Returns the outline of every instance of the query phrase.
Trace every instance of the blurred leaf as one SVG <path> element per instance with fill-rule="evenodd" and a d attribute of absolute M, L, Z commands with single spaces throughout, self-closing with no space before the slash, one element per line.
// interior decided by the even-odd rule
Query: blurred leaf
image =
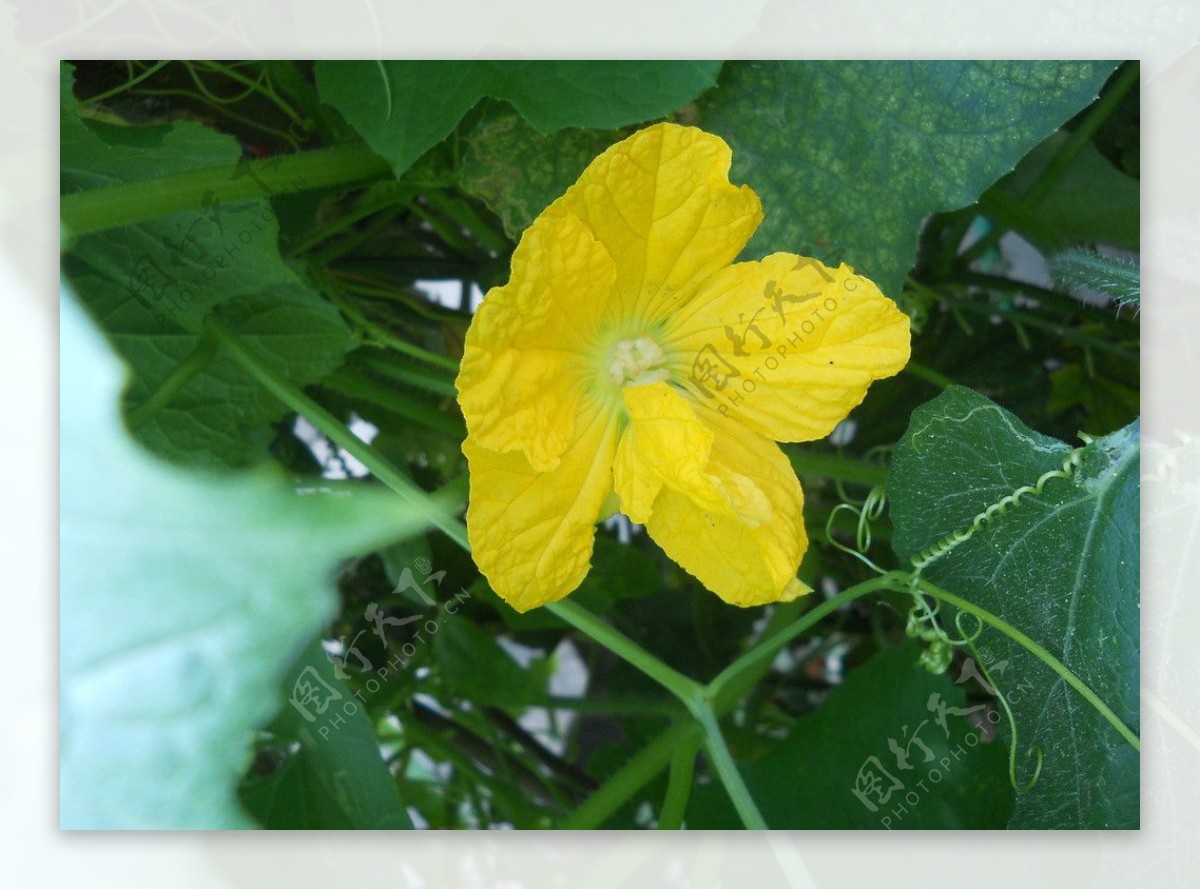
<path fill-rule="evenodd" d="M 360 488 L 328 489 L 302 497 L 268 474 L 221 477 L 188 474 L 153 460 L 126 437 L 115 406 L 122 373 L 76 302 L 65 295 L 61 309 L 60 821 L 63 828 L 224 828 L 249 826 L 234 802 L 234 788 L 249 759 L 251 733 L 278 709 L 284 670 L 335 611 L 332 573 L 337 560 L 421 529 L 426 523 L 396 498 Z"/>
<path fill-rule="evenodd" d="M 400 799 L 394 780 L 382 758 L 379 740 L 364 707 L 336 674 L 319 641 L 311 645 L 284 678 L 290 681 L 284 692 L 300 698 L 304 683 L 317 687 L 325 713 L 317 713 L 314 705 L 303 708 L 289 701 L 270 728 L 273 747 L 285 756 L 282 765 L 262 779 L 247 778 L 238 792 L 242 803 L 264 828 L 276 830 L 358 829 L 365 830 L 413 828 Z"/>
<path fill-rule="evenodd" d="M 930 581 L 996 614 L 1049 650 L 1079 677 L 1135 732 L 1138 726 L 1139 588 L 1139 430 L 1137 422 L 1087 446 L 1072 479 L 1050 478 L 1040 493 L 1025 493 L 1017 504 L 996 515 L 969 539 L 926 567 L 923 573 Z M 977 514 L 1062 465 L 1071 449 L 1066 443 L 1034 433 L 1010 413 L 970 390 L 955 386 L 913 413 L 908 432 L 896 448 L 888 490 L 896 553 L 904 563 L 953 532 L 969 527 Z M 1019 797 L 1010 828 L 1132 828 L 1138 825 L 1139 755 L 1091 705 L 1020 645 L 989 627 L 978 644 L 1010 668 L 1000 689 L 1008 688 L 1024 756 L 1029 746 L 1041 746 L 1046 757 L 1037 787 Z"/>
<path fill-rule="evenodd" d="M 1003 827 L 1011 811 L 1013 793 L 1007 782 L 1004 746 L 981 742 L 979 727 L 967 717 L 951 710 L 966 711 L 966 686 L 918 667 L 919 647 L 911 641 L 884 651 L 849 675 L 814 713 L 798 720 L 787 736 L 759 760 L 741 765 L 742 773 L 769 826 L 780 829 L 954 829 Z M 722 787 L 712 784 L 697 789 L 687 813 L 688 829 L 738 828 L 742 827 Z M 871 772 L 882 780 L 878 790 L 870 793 L 861 777 Z M 946 705 L 945 728 L 937 724 L 939 705 Z M 990 709 L 973 712 L 991 726 Z M 900 764 L 892 742 L 902 755 L 907 748 L 907 758 Z"/>
<path fill-rule="evenodd" d="M 569 128 L 546 134 L 536 130 L 519 115 L 502 105 L 496 104 L 489 107 L 466 135 L 466 146 L 461 165 L 462 186 L 470 193 L 483 200 L 500 218 L 508 235 L 515 240 L 542 211 L 576 181 L 588 164 L 607 148 L 627 135 L 621 131 Z"/>
<path fill-rule="evenodd" d="M 931 213 L 968 205 L 1034 147 L 1095 98 L 1114 65 L 1108 62 L 943 61 L 923 62 L 771 62 L 728 62 L 718 88 L 701 100 L 700 126 L 725 137 L 733 149 L 733 178 L 750 184 L 763 199 L 765 219 L 745 253 L 752 258 L 783 250 L 811 254 L 827 261 L 845 261 L 876 281 L 887 295 L 896 297 L 913 262 L 922 220 Z"/>
<path fill-rule="evenodd" d="M 152 449 L 177 462 L 208 467 L 244 466 L 266 459 L 272 423 L 285 414 L 285 407 L 250 377 L 232 357 L 201 338 L 201 326 L 208 313 L 218 310 L 226 324 L 252 344 L 271 368 L 300 386 L 318 380 L 338 365 L 355 340 L 335 309 L 301 281 L 279 256 L 277 228 L 269 202 L 262 199 L 173 214 L 142 224 L 74 239 L 63 267 L 81 299 L 134 372 L 124 403 L 134 434 Z M 235 162 L 241 155 L 235 140 L 193 124 L 145 128 L 90 127 L 79 119 L 70 91 L 71 69 L 62 67 L 61 143 L 63 192 Z M 119 140 L 108 144 L 99 134 L 119 134 Z"/>
<path fill-rule="evenodd" d="M 507 100 L 538 130 L 547 131 L 568 127 L 614 128 L 660 118 L 685 105 L 715 82 L 721 63 L 709 61 L 466 61 L 320 61 L 315 68 L 321 99 L 336 108 L 376 152 L 388 160 L 399 177 L 427 150 L 449 135 L 462 117 L 484 96 Z"/>

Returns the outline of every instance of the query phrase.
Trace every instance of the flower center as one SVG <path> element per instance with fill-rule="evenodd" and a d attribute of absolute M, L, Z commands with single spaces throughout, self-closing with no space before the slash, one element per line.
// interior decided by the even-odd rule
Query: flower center
<path fill-rule="evenodd" d="M 607 368 L 610 379 L 618 386 L 634 385 L 666 381 L 670 376 L 666 364 L 666 355 L 658 344 L 647 336 L 638 338 L 622 340 L 616 343 L 611 352 Z"/>

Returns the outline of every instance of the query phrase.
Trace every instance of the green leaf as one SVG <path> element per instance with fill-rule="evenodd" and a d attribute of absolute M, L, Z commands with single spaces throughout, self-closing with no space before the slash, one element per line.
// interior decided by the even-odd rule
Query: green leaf
<path fill-rule="evenodd" d="M 476 61 L 321 61 L 316 66 L 317 82 L 322 101 L 335 107 L 375 151 L 390 162 L 397 176 L 402 175 L 423 153 L 449 135 L 461 118 L 484 96 L 509 101 L 532 126 L 543 132 L 568 127 L 614 128 L 661 118 L 684 105 L 713 84 L 722 63 L 706 61 Z"/>
<path fill-rule="evenodd" d="M 786 737 L 760 759 L 739 766 L 769 826 L 779 829 L 954 829 L 1003 827 L 1013 803 L 1005 772 L 1005 752 L 1001 744 L 982 742 L 979 723 L 989 727 L 1000 717 L 989 707 L 966 706 L 966 683 L 955 683 L 946 675 L 933 675 L 918 665 L 919 649 L 912 641 L 885 650 L 846 677 L 813 714 L 799 719 Z M 714 784 L 697 789 L 687 814 L 688 829 L 736 828 L 741 826 L 723 790 Z M 938 724 L 939 708 L 943 708 L 945 727 Z M 878 787 L 868 785 L 872 775 L 881 781 Z"/>
<path fill-rule="evenodd" d="M 1066 443 L 1034 433 L 1010 413 L 970 390 L 955 386 L 914 412 L 908 431 L 896 449 L 888 490 L 897 556 L 907 562 L 948 535 L 966 528 L 992 505 L 1007 502 L 970 537 L 927 565 L 922 574 L 935 584 L 991 612 L 1029 636 L 1065 664 L 1135 733 L 1138 725 L 1139 587 L 1139 428 L 1136 422 L 1081 449 L 1071 478 L 1050 477 L 1038 486 L 1045 473 L 1061 470 L 1072 450 Z M 1007 664 L 998 688 L 1009 696 L 1020 739 L 1018 771 L 1024 781 L 1032 773 L 1029 746 L 1041 747 L 1045 761 L 1036 787 L 1019 797 L 1010 828 L 1132 828 L 1138 826 L 1138 753 L 1103 716 L 1041 661 L 1008 637 L 989 627 L 977 641 L 985 663 Z M 1014 504 L 1005 500 L 1025 486 L 1035 486 Z"/>
<path fill-rule="evenodd" d="M 1030 150 L 1095 98 L 1114 65 L 1108 62 L 943 61 L 923 62 L 888 61 L 784 62 L 730 62 L 724 69 L 719 87 L 700 102 L 700 125 L 726 138 L 733 148 L 733 178 L 750 184 L 763 199 L 765 219 L 745 253 L 755 257 L 782 250 L 811 254 L 827 261 L 845 261 L 876 281 L 884 292 L 896 298 L 914 259 L 921 223 L 928 214 L 969 205 Z"/>
<path fill-rule="evenodd" d="M 186 473 L 153 459 L 127 438 L 115 405 L 123 374 L 77 303 L 65 294 L 61 309 L 60 817 L 62 828 L 248 828 L 234 800 L 234 789 L 250 755 L 251 733 L 279 708 L 284 671 L 335 612 L 332 574 L 338 559 L 373 549 L 426 526 L 424 519 L 392 497 L 358 487 L 337 489 L 325 486 L 304 496 L 273 475 L 215 476 Z"/>
<path fill-rule="evenodd" d="M 461 181 L 465 190 L 484 201 L 501 220 L 508 235 L 515 240 L 543 210 L 573 184 L 591 161 L 607 148 L 628 134 L 619 131 L 571 128 L 541 134 L 519 115 L 502 105 L 496 104 L 488 107 L 465 137 L 466 147 L 461 164 Z"/>
<path fill-rule="evenodd" d="M 1140 243 L 1140 186 L 1138 181 L 1119 171 L 1090 143 L 1086 144 L 1065 168 L 1036 207 L 1025 209 L 1020 201 L 1042 174 L 1070 137 L 1064 133 L 1056 133 L 1028 154 L 1012 173 L 1002 179 L 984 194 L 982 202 L 986 211 L 993 212 L 1044 250 L 1052 250 L 1082 243 L 1099 243 L 1137 251 Z"/>
<path fill-rule="evenodd" d="M 273 743 L 268 753 L 285 758 L 267 777 L 246 779 L 238 792 L 242 803 L 264 828 L 276 830 L 372 830 L 413 828 L 381 753 L 379 740 L 363 705 L 336 675 L 332 664 L 318 641 L 311 646 L 287 674 L 289 701 L 270 728 Z M 305 702 L 305 692 L 315 691 L 313 702 Z M 270 761 L 265 752 L 260 752 L 259 761 Z"/>
<path fill-rule="evenodd" d="M 445 620 L 435 638 L 434 650 L 441 676 L 454 691 L 475 703 L 520 706 L 544 700 L 545 690 L 541 683 L 538 669 L 523 669 L 499 644 L 493 637 L 477 626 L 466 616 Z"/>
<path fill-rule="evenodd" d="M 335 368 L 356 341 L 335 309 L 301 281 L 279 256 L 277 226 L 270 203 L 264 199 L 176 213 L 147 223 L 80 237 L 72 242 L 63 267 L 79 295 L 134 373 L 124 403 L 133 433 L 148 447 L 180 463 L 211 467 L 244 466 L 264 460 L 273 432 L 270 424 L 285 414 L 284 405 L 260 387 L 227 352 L 202 337 L 203 320 L 213 311 L 254 346 L 271 368 L 300 386 L 316 381 Z M 192 124 L 152 128 L 90 127 L 79 119 L 70 91 L 70 69 L 64 67 L 62 119 L 63 191 L 153 177 L 201 167 L 235 164 L 241 153 L 235 140 Z M 106 142 L 100 134 L 119 134 L 119 141 Z"/>

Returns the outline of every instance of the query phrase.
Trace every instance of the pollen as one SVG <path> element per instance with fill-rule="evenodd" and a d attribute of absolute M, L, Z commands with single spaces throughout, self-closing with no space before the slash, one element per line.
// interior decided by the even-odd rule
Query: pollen
<path fill-rule="evenodd" d="M 647 337 L 618 341 L 613 348 L 607 369 L 610 378 L 616 386 L 636 385 L 666 381 L 669 377 L 666 355 L 658 343 Z"/>

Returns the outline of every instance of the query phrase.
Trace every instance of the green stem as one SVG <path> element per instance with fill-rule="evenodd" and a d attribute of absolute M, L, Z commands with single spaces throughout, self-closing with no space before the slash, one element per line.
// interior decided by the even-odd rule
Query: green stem
<path fill-rule="evenodd" d="M 946 389 L 954 385 L 952 380 L 934 369 L 916 362 L 910 361 L 903 370 L 907 373 L 934 385 L 941 389 Z"/>
<path fill-rule="evenodd" d="M 290 247 L 285 255 L 292 257 L 305 253 L 334 235 L 338 234 L 375 214 L 391 208 L 408 200 L 410 196 L 407 192 L 401 193 L 397 191 L 378 200 L 364 203 L 327 224 L 320 226 Z"/>
<path fill-rule="evenodd" d="M 142 73 L 132 78 L 123 84 L 102 93 L 88 97 L 81 101 L 89 104 L 102 102 L 137 85 L 147 79 L 172 62 L 174 60 L 161 60 Z"/>
<path fill-rule="evenodd" d="M 512 245 L 507 236 L 493 226 L 479 213 L 465 201 L 440 190 L 430 190 L 423 195 L 430 206 L 472 234 L 483 247 L 501 256 L 512 250 Z"/>
<path fill-rule="evenodd" d="M 682 825 L 691 793 L 696 755 L 701 741 L 697 738 L 677 746 L 672 755 L 667 790 L 656 827 L 660 830 L 678 830 Z"/>
<path fill-rule="evenodd" d="M 423 401 L 409 397 L 393 388 L 383 385 L 368 377 L 349 368 L 343 367 L 329 375 L 322 384 L 357 399 L 362 399 L 433 431 L 439 432 L 459 441 L 465 437 L 466 431 L 461 419 L 452 414 L 446 413 Z"/>
<path fill-rule="evenodd" d="M 705 734 L 705 746 L 712 764 L 722 782 L 746 828 L 753 830 L 766 830 L 767 826 L 728 749 L 713 711 L 708 706 L 694 709 L 693 713 Z"/>
<path fill-rule="evenodd" d="M 453 311 L 433 304 L 427 296 L 411 290 L 389 290 L 385 287 L 378 287 L 365 282 L 370 281 L 362 276 L 331 269 L 328 273 L 339 287 L 353 294 L 401 304 L 407 309 L 424 318 L 439 324 L 446 324 Z M 422 273 L 414 271 L 414 277 L 421 277 Z M 452 274 L 445 277 L 457 277 L 457 270 Z M 405 261 L 400 259 L 396 265 L 402 265 Z M 430 277 L 443 277 L 438 275 Z"/>
<path fill-rule="evenodd" d="M 361 462 L 374 475 L 408 504 L 429 512 L 432 524 L 469 552 L 465 526 L 450 514 L 444 505 L 429 495 L 366 443 L 350 432 L 341 421 L 270 368 L 228 328 L 214 317 L 210 317 L 205 325 L 259 383 L 295 412 L 303 416 L 323 434 Z"/>
<path fill-rule="evenodd" d="M 628 763 L 614 774 L 564 820 L 560 827 L 574 830 L 595 828 L 601 825 L 627 801 L 660 773 L 675 752 L 683 745 L 698 745 L 701 737 L 701 728 L 691 720 L 679 720 L 635 754 Z"/>
<path fill-rule="evenodd" d="M 1052 654 L 1025 634 L 991 612 L 916 576 L 914 580 L 921 591 L 941 601 L 949 604 L 991 625 L 1019 644 L 1041 661 L 1074 689 L 1110 723 L 1135 750 L 1140 750 L 1140 740 L 1110 708 L 1076 675 Z"/>
<path fill-rule="evenodd" d="M 1069 165 L 1103 124 L 1116 109 L 1121 101 L 1140 78 L 1140 64 L 1135 60 L 1124 67 L 1113 83 L 1112 88 L 1096 102 L 1024 197 L 1023 202 L 1027 207 L 1036 207 L 1049 193 Z"/>
<path fill-rule="evenodd" d="M 143 402 L 127 414 L 126 423 L 131 430 L 135 430 L 142 426 L 155 414 L 171 402 L 178 393 L 197 375 L 208 365 L 217 352 L 217 344 L 212 338 L 204 337 L 200 341 L 194 351 L 177 366 Z"/>
<path fill-rule="evenodd" d="M 665 664 L 607 623 L 598 618 L 577 604 L 565 600 L 546 605 L 549 611 L 643 672 L 677 697 L 690 709 L 701 696 L 702 688 L 699 684 Z"/>
<path fill-rule="evenodd" d="M 454 385 L 454 372 L 440 361 L 435 369 L 424 365 L 415 365 L 411 362 L 399 360 L 385 352 L 376 350 L 362 352 L 357 358 L 364 367 L 398 382 L 412 386 L 442 397 L 456 397 L 457 391 Z M 436 355 L 425 351 L 417 347 L 412 347 L 412 351 L 405 354 L 426 362 L 425 355 Z"/>
<path fill-rule="evenodd" d="M 194 170 L 148 180 L 118 184 L 66 195 L 61 198 L 60 215 L 63 227 L 76 236 L 134 224 L 184 210 L 200 208 L 205 201 L 226 202 L 262 198 L 265 187 L 269 195 L 359 182 L 389 173 L 388 163 L 364 145 L 351 144 L 269 159 L 245 162 L 245 175 L 235 176 L 240 171 L 232 164 Z"/>
<path fill-rule="evenodd" d="M 1004 310 L 988 302 L 954 297 L 936 292 L 909 279 L 911 283 L 942 301 L 949 303 L 953 309 L 989 317 L 998 316 L 1014 326 L 1025 325 L 1043 330 L 1086 349 L 1090 348 L 1104 352 L 1131 363 L 1138 363 L 1138 356 L 1129 352 L 1119 344 L 1093 336 L 1077 328 L 1043 318 L 1032 313 L 1019 310 Z"/>
<path fill-rule="evenodd" d="M 809 451 L 800 451 L 788 448 L 786 452 L 793 468 L 797 474 L 817 476 L 870 486 L 886 484 L 889 469 L 884 465 L 871 463 L 838 455 L 823 454 Z"/>
<path fill-rule="evenodd" d="M 304 119 L 286 102 L 274 91 L 269 82 L 263 82 L 267 77 L 265 65 L 259 80 L 254 80 L 242 74 L 233 68 L 214 61 L 207 61 L 199 64 L 211 70 L 217 72 L 246 86 L 250 92 L 259 92 L 277 107 L 294 123 L 300 126 L 304 125 Z"/>
<path fill-rule="evenodd" d="M 896 589 L 908 576 L 903 573 L 889 573 L 849 588 L 812 609 L 799 619 L 767 637 L 740 657 L 709 683 L 704 693 L 718 714 L 724 713 L 759 679 L 756 671 L 759 667 L 768 666 L 782 647 L 849 602 L 876 591 Z"/>
<path fill-rule="evenodd" d="M 1085 319 L 1090 322 L 1099 324 L 1125 335 L 1129 334 L 1132 326 L 1130 322 L 1119 319 L 1111 311 L 1087 304 L 1066 294 L 1000 276 L 974 272 L 963 272 L 957 276 L 956 282 L 996 290 L 1029 296 L 1043 305 L 1038 308 L 1054 309 L 1066 315 Z"/>

